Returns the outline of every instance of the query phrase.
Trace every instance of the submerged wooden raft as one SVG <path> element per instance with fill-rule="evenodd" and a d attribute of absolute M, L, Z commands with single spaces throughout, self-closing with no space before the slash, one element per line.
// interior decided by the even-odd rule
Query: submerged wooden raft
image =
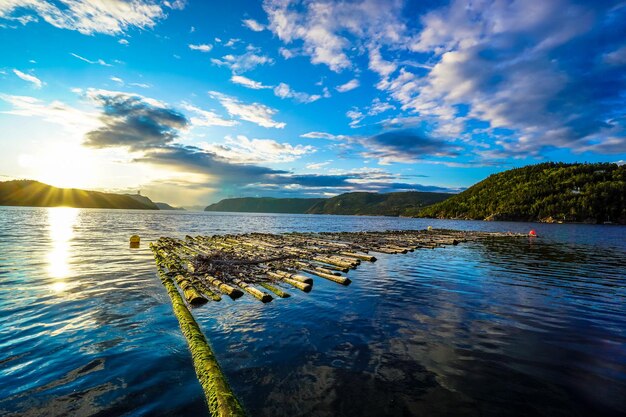
<path fill-rule="evenodd" d="M 362 261 L 373 262 L 377 259 L 372 253 L 394 254 L 411 252 L 417 249 L 428 249 L 470 241 L 505 236 L 525 236 L 506 233 L 469 232 L 437 229 L 414 231 L 359 232 L 266 234 L 257 233 L 234 235 L 187 237 L 183 240 L 164 237 L 150 244 L 161 280 L 172 302 L 173 309 L 190 349 L 195 370 L 206 397 L 210 415 L 222 417 L 245 415 L 244 409 L 235 396 L 222 372 L 210 346 L 188 307 L 202 305 L 210 300 L 220 301 L 224 295 L 237 299 L 247 293 L 263 302 L 269 302 L 274 298 L 268 291 L 282 299 L 290 296 L 283 288 L 287 286 L 306 292 L 311 291 L 314 282 L 313 277 L 325 279 L 343 285 L 349 285 L 351 281 L 344 274 L 358 266 Z"/>
<path fill-rule="evenodd" d="M 303 233 L 269 234 L 255 233 L 234 235 L 188 236 L 183 240 L 163 237 L 152 245 L 155 255 L 162 259 L 162 264 L 189 304 L 193 306 L 204 304 L 210 300 L 220 301 L 223 294 L 235 299 L 246 293 L 263 302 L 269 302 L 276 296 L 283 298 L 290 296 L 285 291 L 286 287 L 308 292 L 312 290 L 314 277 L 328 280 L 343 285 L 349 285 L 351 281 L 345 274 L 351 269 L 355 269 L 363 261 L 375 262 L 377 258 L 371 253 L 395 254 L 411 252 L 417 249 L 432 249 L 437 247 L 501 236 L 524 236 L 502 233 L 473 232 L 435 229 L 429 230 L 369 232 Z"/>

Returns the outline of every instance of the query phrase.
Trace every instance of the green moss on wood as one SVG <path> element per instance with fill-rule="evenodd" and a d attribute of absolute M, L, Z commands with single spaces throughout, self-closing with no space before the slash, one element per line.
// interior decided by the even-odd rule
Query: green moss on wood
<path fill-rule="evenodd" d="M 172 279 L 165 273 L 162 267 L 163 261 L 161 257 L 155 253 L 155 257 L 157 264 L 160 278 L 170 297 L 174 313 L 179 322 L 181 330 L 188 343 L 197 377 L 204 391 L 211 416 L 220 417 L 230 417 L 245 416 L 244 410 L 229 386 L 227 381 L 221 370 L 213 352 L 199 326 L 191 314 Z"/>

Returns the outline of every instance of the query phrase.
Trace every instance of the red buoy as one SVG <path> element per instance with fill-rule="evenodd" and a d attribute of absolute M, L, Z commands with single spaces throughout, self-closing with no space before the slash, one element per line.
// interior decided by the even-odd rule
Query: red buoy
<path fill-rule="evenodd" d="M 537 234 L 535 230 L 533 228 L 531 231 L 530 229 L 529 236 L 532 237 L 537 237 Z"/>

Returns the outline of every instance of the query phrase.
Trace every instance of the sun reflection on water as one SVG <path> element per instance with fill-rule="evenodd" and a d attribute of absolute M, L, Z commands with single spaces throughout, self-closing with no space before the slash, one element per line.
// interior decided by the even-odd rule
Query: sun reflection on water
<path fill-rule="evenodd" d="M 50 287 L 55 292 L 61 292 L 65 290 L 68 284 L 65 279 L 71 274 L 71 267 L 69 262 L 71 253 L 71 241 L 74 235 L 74 227 L 78 215 L 79 209 L 62 207 L 48 208 L 48 227 L 49 237 L 51 241 L 51 249 L 47 256 L 48 262 L 48 276 L 54 279 Z"/>

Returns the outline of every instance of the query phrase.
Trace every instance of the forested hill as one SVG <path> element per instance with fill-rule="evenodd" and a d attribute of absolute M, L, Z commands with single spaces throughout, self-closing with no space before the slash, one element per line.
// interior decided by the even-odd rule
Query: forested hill
<path fill-rule="evenodd" d="M 13 181 L 0 182 L 0 205 L 11 206 L 54 207 L 62 206 L 82 208 L 141 209 L 159 210 L 157 206 L 147 198 L 137 199 L 133 196 L 76 189 L 57 188 L 40 182 L 29 180 L 15 180 Z"/>
<path fill-rule="evenodd" d="M 313 214 L 333 214 L 356 215 L 364 215 L 409 216 L 416 215 L 422 207 L 443 201 L 453 194 L 428 192 L 398 192 L 381 194 L 366 192 L 353 192 L 343 194 L 321 201 L 309 209 L 306 213 Z"/>
<path fill-rule="evenodd" d="M 424 192 L 401 192 L 381 194 L 365 192 L 355 192 L 342 194 L 331 198 L 312 198 L 308 199 L 298 198 L 237 198 L 225 199 L 206 207 L 205 211 L 256 212 L 279 213 L 337 214 L 354 215 L 380 215 L 395 216 L 404 215 L 408 216 L 415 215 L 424 206 L 438 202 L 450 197 L 452 194 Z"/>
<path fill-rule="evenodd" d="M 461 193 L 441 203 L 425 208 L 418 215 L 422 217 L 553 222 L 555 221 L 599 223 L 608 222 L 626 224 L 626 166 L 608 163 L 584 164 L 544 163 L 515 169 L 492 175 Z"/>
<path fill-rule="evenodd" d="M 246 197 L 244 198 L 231 198 L 222 200 L 217 203 L 212 204 L 206 207 L 204 211 L 244 212 L 271 213 L 305 213 L 310 207 L 325 199 L 319 198 L 284 198 L 258 197 Z"/>

